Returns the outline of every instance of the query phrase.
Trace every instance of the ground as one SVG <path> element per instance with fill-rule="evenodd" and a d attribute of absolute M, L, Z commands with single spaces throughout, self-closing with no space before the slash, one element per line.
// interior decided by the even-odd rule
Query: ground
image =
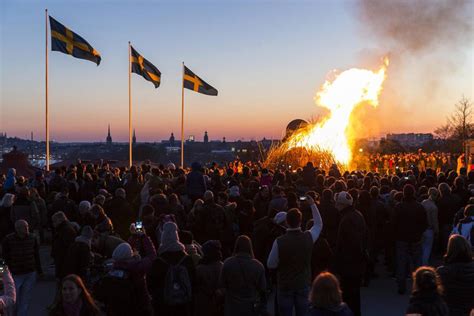
<path fill-rule="evenodd" d="M 396 293 L 396 286 L 395 282 L 385 271 L 381 270 L 379 278 L 373 280 L 368 288 L 362 288 L 362 316 L 397 316 L 404 315 L 405 310 L 408 305 L 408 294 L 401 296 Z M 30 306 L 29 315 L 34 316 L 42 316 L 47 315 L 47 307 L 53 302 L 56 291 L 56 283 L 54 277 L 54 267 L 51 265 L 53 260 L 49 257 L 50 249 L 44 245 L 41 249 L 41 257 L 45 273 L 44 277 L 37 282 L 34 291 L 32 301 Z"/>

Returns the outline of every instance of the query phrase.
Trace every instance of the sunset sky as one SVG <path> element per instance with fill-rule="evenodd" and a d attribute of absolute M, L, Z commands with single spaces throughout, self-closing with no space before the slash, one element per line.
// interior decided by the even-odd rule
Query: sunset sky
<path fill-rule="evenodd" d="M 315 104 L 314 97 L 320 86 L 337 71 L 356 67 L 377 70 L 384 55 L 390 56 L 391 60 L 379 107 L 364 109 L 361 119 L 366 127 L 361 136 L 380 136 L 389 132 L 431 132 L 444 122 L 454 105 L 463 95 L 472 100 L 474 95 L 474 38 L 471 29 L 467 37 L 453 43 L 438 41 L 423 50 L 394 52 L 392 40 L 375 35 L 361 17 L 358 1 L 75 1 L 55 1 L 1 0 L 0 5 L 1 81 L 0 132 L 7 132 L 9 136 L 28 137 L 32 130 L 37 140 L 44 140 L 45 8 L 57 20 L 87 40 L 103 57 L 100 65 L 57 52 L 49 52 L 51 139 L 59 141 L 104 141 L 110 122 L 114 141 L 128 141 L 128 41 L 162 72 L 162 83 L 158 89 L 138 75 L 132 73 L 133 122 L 139 141 L 153 141 L 168 138 L 172 131 L 178 139 L 180 134 L 182 62 L 219 91 L 217 98 L 185 90 L 185 136 L 194 135 L 201 140 L 206 129 L 211 139 L 244 139 L 279 138 L 288 122 L 295 118 L 309 119 L 322 113 Z M 473 19 L 473 1 L 463 13 L 467 19 Z"/>

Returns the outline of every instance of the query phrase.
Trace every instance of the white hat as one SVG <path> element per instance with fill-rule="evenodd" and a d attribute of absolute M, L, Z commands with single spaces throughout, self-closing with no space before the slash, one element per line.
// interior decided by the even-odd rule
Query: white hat
<path fill-rule="evenodd" d="M 336 207 L 340 207 L 342 208 L 353 205 L 353 200 L 352 196 L 347 192 L 343 191 L 342 192 L 336 193 L 335 197 Z"/>
<path fill-rule="evenodd" d="M 133 254 L 133 251 L 129 243 L 124 242 L 124 243 L 119 244 L 115 249 L 112 254 L 112 258 L 115 260 L 126 259 L 132 258 Z"/>
<path fill-rule="evenodd" d="M 273 220 L 274 220 L 275 223 L 280 224 L 284 223 L 286 220 L 287 213 L 283 211 L 282 212 L 278 212 L 275 216 Z"/>

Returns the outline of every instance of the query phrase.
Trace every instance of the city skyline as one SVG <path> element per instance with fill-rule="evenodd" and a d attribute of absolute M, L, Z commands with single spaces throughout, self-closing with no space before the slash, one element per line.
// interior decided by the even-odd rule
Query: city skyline
<path fill-rule="evenodd" d="M 192 2 L 144 2 L 138 7 L 126 2 L 100 3 L 91 8 L 86 1 L 80 3 L 51 1 L 4 1 L 0 4 L 2 33 L 1 64 L 1 130 L 12 136 L 28 138 L 32 131 L 38 140 L 44 139 L 44 9 L 48 8 L 50 15 L 82 36 L 102 54 L 101 66 L 50 51 L 50 81 L 51 139 L 62 142 L 75 141 L 100 141 L 104 139 L 104 126 L 111 122 L 115 139 L 121 142 L 128 141 L 127 40 L 162 72 L 162 85 L 157 89 L 137 75 L 132 75 L 134 123 L 140 142 L 168 138 L 171 132 L 180 138 L 181 61 L 219 90 L 219 97 L 209 97 L 186 91 L 185 135 L 200 135 L 206 130 L 213 131 L 211 139 L 245 139 L 280 138 L 288 122 L 295 118 L 310 119 L 324 113 L 315 106 L 313 98 L 333 69 L 343 70 L 354 67 L 376 69 L 382 57 L 390 53 L 389 45 L 367 34 L 359 17 L 357 1 L 330 2 L 326 1 L 290 3 L 282 1 L 260 2 L 235 1 L 224 4 L 216 1 Z M 462 95 L 472 100 L 473 88 L 472 56 L 474 52 L 472 43 L 455 49 L 434 48 L 420 55 L 402 57 L 393 54 L 378 109 L 367 109 L 364 117 L 372 120 L 366 134 L 376 137 L 391 132 L 431 132 L 444 121 Z M 434 60 L 453 67 L 451 71 L 436 80 L 424 73 Z M 395 111 L 401 120 L 390 119 L 382 124 L 377 123 L 392 117 Z"/>

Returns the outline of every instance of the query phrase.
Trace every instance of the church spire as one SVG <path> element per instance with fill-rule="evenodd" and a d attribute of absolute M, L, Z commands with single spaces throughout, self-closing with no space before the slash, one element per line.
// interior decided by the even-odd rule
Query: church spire
<path fill-rule="evenodd" d="M 110 128 L 110 124 L 108 124 L 108 133 L 106 138 L 106 142 L 108 145 L 112 144 L 112 140 Z"/>

